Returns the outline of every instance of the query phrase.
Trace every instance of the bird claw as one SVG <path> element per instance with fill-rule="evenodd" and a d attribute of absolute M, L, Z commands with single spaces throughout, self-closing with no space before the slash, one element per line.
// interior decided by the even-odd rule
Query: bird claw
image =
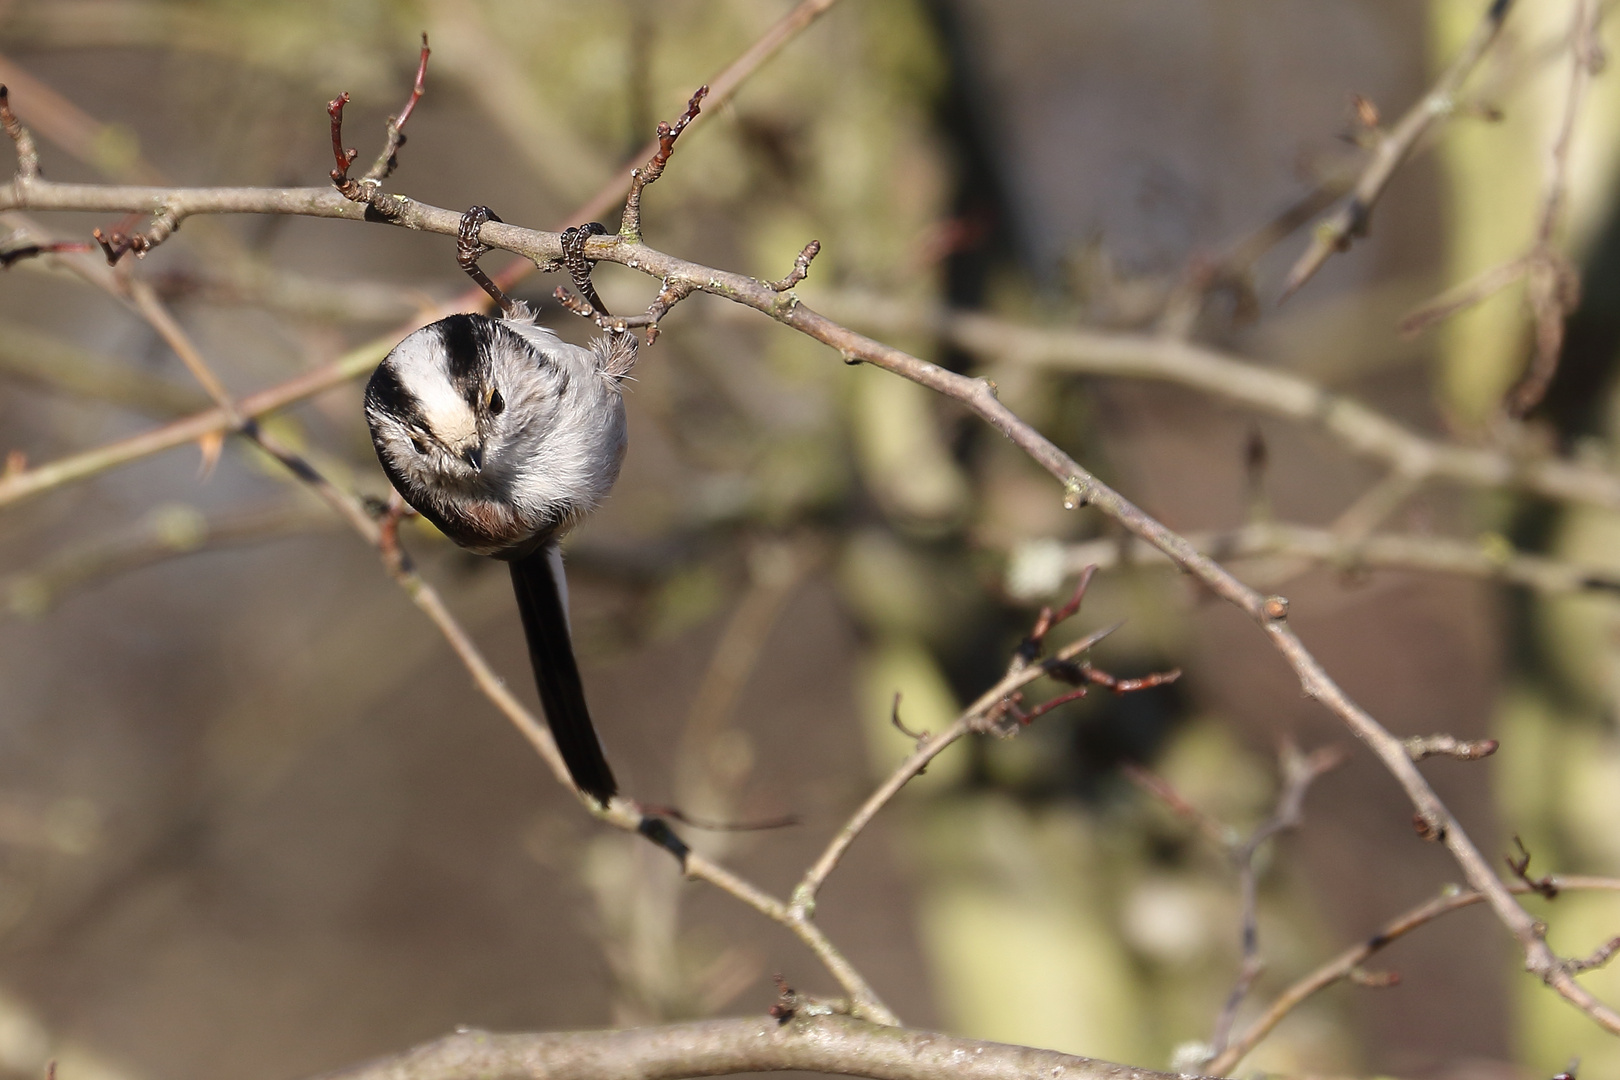
<path fill-rule="evenodd" d="M 607 229 L 600 222 L 591 222 L 584 225 L 565 229 L 561 236 L 564 266 L 582 297 L 599 313 L 605 315 L 610 314 L 598 296 L 591 281 L 591 271 L 595 261 L 585 258 L 584 247 L 591 236 L 607 234 Z"/>
<path fill-rule="evenodd" d="M 505 315 L 513 316 L 521 309 L 477 265 L 479 258 L 492 249 L 479 241 L 479 234 L 483 225 L 490 221 L 503 223 L 487 206 L 473 206 L 462 215 L 457 234 L 457 261 L 459 266 L 490 296 Z"/>
<path fill-rule="evenodd" d="M 491 249 L 478 240 L 481 227 L 490 220 L 499 223 L 503 221 L 486 206 L 473 206 L 462 215 L 457 235 L 457 262 L 465 271 L 475 265 L 480 257 Z"/>

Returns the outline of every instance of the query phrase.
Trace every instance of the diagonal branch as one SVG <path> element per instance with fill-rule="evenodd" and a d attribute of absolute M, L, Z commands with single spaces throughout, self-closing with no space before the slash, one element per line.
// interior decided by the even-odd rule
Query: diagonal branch
<path fill-rule="evenodd" d="M 1319 428 L 1353 454 L 1383 463 L 1415 483 L 1435 478 L 1470 487 L 1513 489 L 1547 498 L 1620 509 L 1620 478 L 1605 470 L 1555 458 L 1525 457 L 1497 449 L 1461 445 L 1428 438 L 1365 404 L 1299 376 L 1248 361 L 1207 346 L 1149 335 L 1028 326 L 1013 320 L 839 292 L 817 300 L 830 316 L 845 323 L 885 335 L 931 334 L 978 356 L 1077 374 L 1162 381 L 1193 389 L 1267 413 Z"/>
<path fill-rule="evenodd" d="M 1373 955 L 1408 933 L 1446 914 L 1484 902 L 1485 897 L 1477 891 L 1462 891 L 1450 886 L 1441 896 L 1423 903 L 1399 915 L 1365 940 L 1350 947 L 1291 986 L 1276 998 L 1263 1014 L 1230 1042 L 1226 1049 L 1206 1066 L 1212 1075 L 1230 1075 L 1240 1061 L 1291 1012 L 1315 993 L 1342 980 L 1353 979 L 1363 963 Z M 1552 879 L 1560 890 L 1578 891 L 1589 890 L 1620 892 L 1620 879 L 1560 874 Z M 1509 892 L 1522 895 L 1535 892 L 1534 887 L 1523 883 L 1505 885 Z"/>
<path fill-rule="evenodd" d="M 1432 88 L 1402 116 L 1392 129 L 1379 137 L 1371 157 L 1347 200 L 1339 209 L 1313 227 L 1311 243 L 1289 271 L 1281 294 L 1284 300 L 1305 284 L 1335 252 L 1347 250 L 1355 239 L 1366 234 L 1373 208 L 1398 169 L 1435 122 L 1455 112 L 1459 89 L 1497 38 L 1513 0 L 1490 0 L 1482 20 Z"/>
<path fill-rule="evenodd" d="M 1118 627 L 1111 626 L 1087 635 L 1061 648 L 1051 658 L 1033 663 L 1021 653 L 1015 656 L 1005 677 L 983 693 L 940 734 L 918 738 L 916 751 L 903 760 L 846 822 L 793 890 L 790 915 L 807 920 L 814 914 L 817 893 L 848 850 L 877 814 L 942 751 L 972 731 L 984 731 L 1004 714 L 1020 688 L 1044 676 L 1062 673 L 1078 658 Z"/>

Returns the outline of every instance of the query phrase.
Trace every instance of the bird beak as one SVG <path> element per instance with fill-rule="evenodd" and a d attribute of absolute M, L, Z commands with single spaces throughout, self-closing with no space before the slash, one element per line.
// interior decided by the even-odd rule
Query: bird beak
<path fill-rule="evenodd" d="M 462 453 L 462 459 L 476 472 L 480 472 L 482 467 L 483 449 L 480 444 L 469 448 Z"/>

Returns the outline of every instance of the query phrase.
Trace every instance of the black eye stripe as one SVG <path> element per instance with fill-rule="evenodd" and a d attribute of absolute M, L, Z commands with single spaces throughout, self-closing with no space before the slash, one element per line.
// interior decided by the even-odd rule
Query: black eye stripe
<path fill-rule="evenodd" d="M 475 376 L 486 362 L 490 342 L 492 321 L 482 315 L 458 314 L 443 319 L 437 325 L 447 356 L 449 376 L 457 383 Z"/>
<path fill-rule="evenodd" d="M 419 400 L 403 387 L 394 369 L 385 363 L 377 369 L 369 381 L 365 393 L 365 407 L 367 412 L 391 416 L 408 426 L 418 426 L 424 422 Z"/>
<path fill-rule="evenodd" d="M 476 411 L 482 404 L 484 373 L 489 366 L 491 349 L 499 330 L 496 321 L 480 315 L 461 314 L 448 317 L 436 324 L 446 355 L 448 376 L 452 384 L 467 403 Z"/>

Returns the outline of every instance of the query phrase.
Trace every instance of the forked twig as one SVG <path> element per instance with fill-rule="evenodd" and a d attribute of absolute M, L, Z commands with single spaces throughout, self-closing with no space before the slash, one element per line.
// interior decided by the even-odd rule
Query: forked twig
<path fill-rule="evenodd" d="M 430 51 L 427 35 L 423 32 L 417 72 L 410 95 L 398 114 L 389 118 L 386 125 L 384 146 L 377 159 L 359 181 L 350 178 L 348 173 L 358 155 L 358 150 L 344 147 L 342 129 L 344 110 L 350 99 L 349 92 L 344 92 L 328 103 L 332 148 L 335 164 L 330 177 L 335 188 L 346 198 L 354 202 L 376 203 L 382 183 L 397 167 L 397 153 L 406 140 L 402 130 L 424 93 L 426 72 Z"/>
<path fill-rule="evenodd" d="M 876 816 L 915 776 L 919 775 L 936 756 L 968 733 L 996 731 L 1016 705 L 1019 690 L 1039 678 L 1056 675 L 1113 631 L 1118 625 L 1095 631 L 1062 647 L 1046 661 L 1038 660 L 1038 650 L 1047 633 L 1060 622 L 1076 613 L 1091 576 L 1086 574 L 1059 619 L 1048 609 L 1043 609 L 1029 638 L 1013 655 L 1006 675 L 965 709 L 944 731 L 936 735 L 901 730 L 918 741 L 917 749 L 901 762 L 844 824 L 794 888 L 789 909 L 790 915 L 807 920 L 814 915 L 817 893 L 853 843 Z M 1029 651 L 1033 640 L 1036 652 Z"/>
<path fill-rule="evenodd" d="M 641 224 L 641 197 L 645 188 L 659 179 L 674 149 L 675 144 L 680 135 L 699 115 L 703 101 L 711 88 L 706 84 L 699 87 L 690 98 L 685 110 L 673 125 L 665 121 L 659 121 L 655 138 L 658 147 L 644 165 L 632 171 L 628 193 L 625 200 L 618 236 L 625 243 L 638 244 L 642 241 Z"/>
<path fill-rule="evenodd" d="M 1477 891 L 1461 890 L 1452 885 L 1437 898 L 1425 902 L 1397 916 L 1368 938 L 1348 948 L 1287 988 L 1240 1034 L 1232 1038 L 1224 1051 L 1203 1066 L 1211 1075 L 1226 1076 L 1291 1012 L 1315 993 L 1342 980 L 1351 980 L 1371 956 L 1405 935 L 1448 913 L 1484 902 L 1487 898 Z M 1608 878 L 1559 875 L 1552 879 L 1558 889 L 1570 891 L 1603 891 L 1620 892 L 1620 878 Z M 1505 890 L 1520 895 L 1538 891 L 1523 883 L 1504 883 Z"/>
<path fill-rule="evenodd" d="M 1432 125 L 1455 110 L 1457 92 L 1497 38 L 1513 0 L 1490 0 L 1484 15 L 1465 44 L 1432 88 L 1401 117 L 1390 131 L 1378 138 L 1370 159 L 1345 204 L 1313 228 L 1310 244 L 1292 267 L 1283 285 L 1282 298 L 1286 299 L 1307 282 L 1335 252 L 1347 250 L 1353 241 L 1366 233 L 1373 208 L 1398 169 Z"/>
<path fill-rule="evenodd" d="M 1231 864 L 1239 877 L 1241 900 L 1241 959 L 1239 973 L 1214 1025 L 1208 1052 L 1210 1062 L 1220 1060 L 1227 1048 L 1238 1008 L 1265 966 L 1260 950 L 1258 918 L 1258 876 L 1254 861 L 1260 848 L 1279 833 L 1299 827 L 1303 820 L 1303 802 L 1308 789 L 1320 776 L 1342 764 L 1348 756 L 1342 747 L 1330 745 L 1302 755 L 1292 744 L 1285 744 L 1279 754 L 1284 783 L 1273 813 L 1245 837 L 1189 802 L 1167 781 L 1141 766 L 1131 765 L 1124 772 L 1142 790 L 1191 823 Z M 1210 1066 L 1214 1075 L 1223 1071 Z"/>
<path fill-rule="evenodd" d="M 424 93 L 427 68 L 430 52 L 427 33 L 423 32 L 418 67 L 411 93 L 398 115 L 389 117 L 386 126 L 385 144 L 378 157 L 362 179 L 362 183 L 379 183 L 387 178 L 397 166 L 397 152 L 407 142 L 402 130 Z"/>
<path fill-rule="evenodd" d="M 1485 271 L 1418 308 L 1401 321 L 1402 333 L 1415 334 L 1484 300 L 1521 279 L 1526 281 L 1525 299 L 1534 325 L 1534 345 L 1528 366 L 1516 385 L 1508 393 L 1505 404 L 1509 417 L 1522 418 L 1541 402 L 1557 370 L 1564 338 L 1565 321 L 1580 301 L 1580 275 L 1570 259 L 1555 246 L 1567 207 L 1571 154 L 1575 131 L 1592 79 L 1605 63 L 1599 32 L 1606 5 L 1595 0 L 1575 0 L 1568 36 L 1570 71 L 1561 118 L 1550 150 L 1547 176 L 1531 245 L 1523 254 Z"/>

